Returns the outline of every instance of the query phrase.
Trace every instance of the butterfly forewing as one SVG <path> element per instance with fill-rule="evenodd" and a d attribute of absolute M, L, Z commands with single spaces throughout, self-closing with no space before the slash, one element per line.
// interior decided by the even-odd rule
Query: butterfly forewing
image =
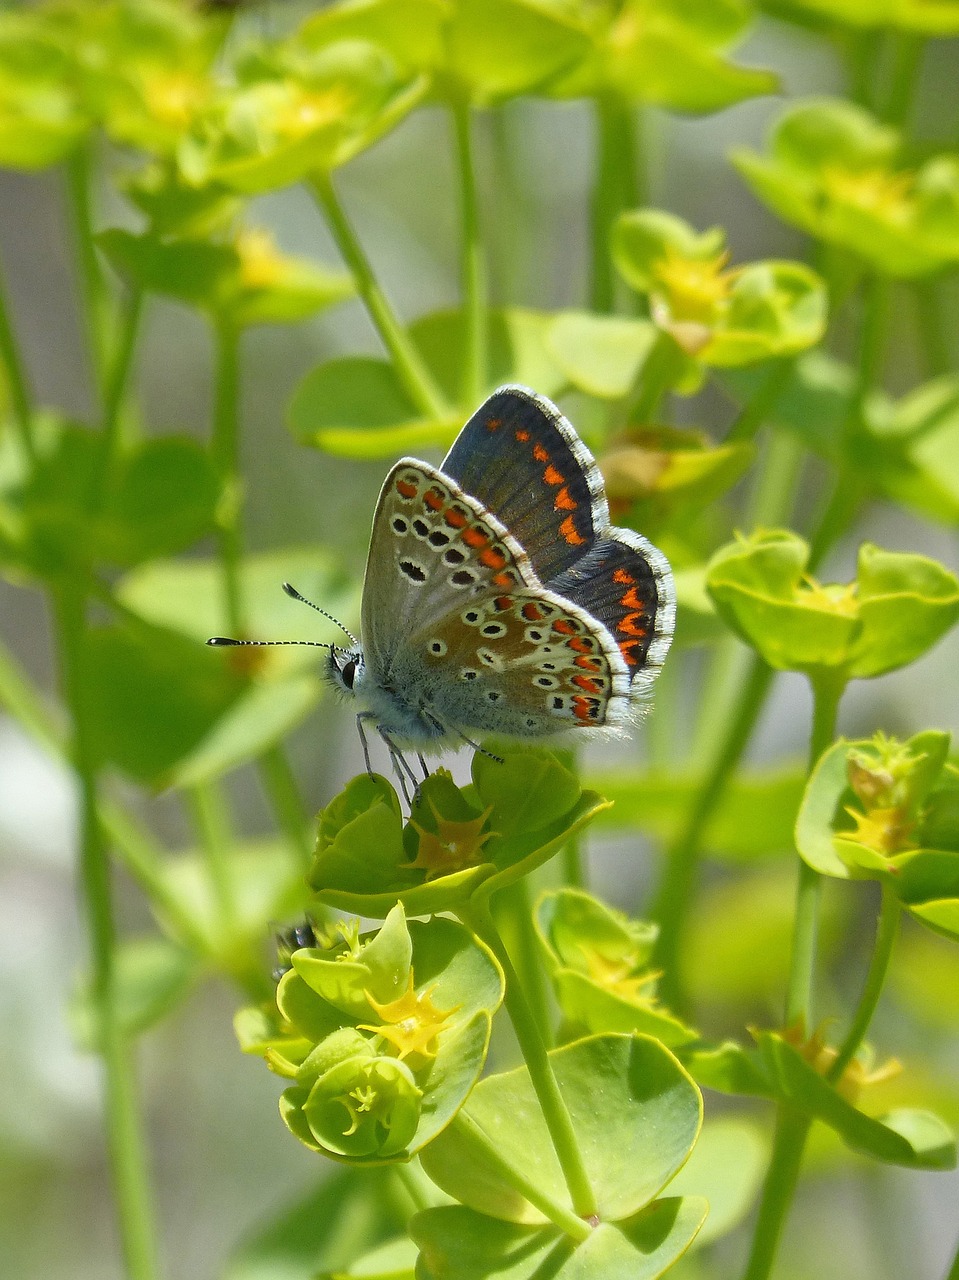
<path fill-rule="evenodd" d="M 571 425 L 553 405 L 524 387 L 503 387 L 492 395 L 465 424 L 441 469 L 497 516 L 523 546 L 538 576 L 544 583 L 571 566 L 589 547 L 595 535 L 608 528 L 608 511 L 600 470 Z"/>

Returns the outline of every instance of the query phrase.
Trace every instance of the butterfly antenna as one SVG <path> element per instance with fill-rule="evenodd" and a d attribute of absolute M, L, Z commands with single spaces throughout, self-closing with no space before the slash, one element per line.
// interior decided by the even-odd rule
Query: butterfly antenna
<path fill-rule="evenodd" d="M 220 647 L 233 646 L 257 646 L 255 647 L 296 645 L 312 647 L 321 647 L 333 650 L 342 648 L 329 643 L 301 640 L 261 640 L 239 639 L 224 637 L 212 637 L 206 640 L 207 645 Z"/>
<path fill-rule="evenodd" d="M 358 645 L 359 641 L 339 620 L 325 610 L 321 608 L 298 592 L 289 582 L 284 582 L 282 586 L 284 591 L 292 598 L 310 607 L 335 624 L 348 636 L 354 645 Z"/>

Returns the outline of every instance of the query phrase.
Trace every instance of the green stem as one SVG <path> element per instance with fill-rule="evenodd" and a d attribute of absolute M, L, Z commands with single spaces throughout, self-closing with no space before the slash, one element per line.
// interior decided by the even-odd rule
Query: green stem
<path fill-rule="evenodd" d="M 878 30 L 857 30 L 844 33 L 846 37 L 845 50 L 849 83 L 848 94 L 857 104 L 870 110 L 874 109 L 871 78 L 877 64 L 881 36 Z"/>
<path fill-rule="evenodd" d="M 827 1080 L 834 1083 L 840 1080 L 846 1068 L 855 1056 L 867 1033 L 880 998 L 898 931 L 901 909 L 898 898 L 884 884 L 872 957 L 855 1015 L 837 1056 L 826 1076 Z"/>
<path fill-rule="evenodd" d="M 215 326 L 215 373 L 213 419 L 210 449 L 212 460 L 220 476 L 223 492 L 218 516 L 219 532 L 219 553 L 223 578 L 224 603 L 228 626 L 234 634 L 242 636 L 246 630 L 240 576 L 242 554 L 241 509 L 242 502 L 239 455 L 239 332 L 227 323 L 220 323 Z"/>
<path fill-rule="evenodd" d="M 915 281 L 913 285 L 916 301 L 919 332 L 921 337 L 922 354 L 926 364 L 926 373 L 930 378 L 951 372 L 955 364 L 955 359 L 950 341 L 951 325 L 943 303 L 942 281 L 935 277 Z"/>
<path fill-rule="evenodd" d="M 360 296 L 391 358 L 398 377 L 416 409 L 430 419 L 441 420 L 450 414 L 444 397 L 404 327 L 400 323 L 376 280 L 371 265 L 336 193 L 330 175 L 316 174 L 312 181 L 312 188 L 325 214 L 331 231 L 344 260 L 352 273 Z"/>
<path fill-rule="evenodd" d="M 487 270 L 481 228 L 472 132 L 472 114 L 468 101 L 457 99 L 451 105 L 455 131 L 457 159 L 460 179 L 462 278 L 465 344 L 462 390 L 464 404 L 472 406 L 478 403 L 488 382 L 489 308 Z"/>
<path fill-rule="evenodd" d="M 476 1154 L 481 1167 L 488 1167 L 566 1234 L 581 1244 L 593 1233 L 590 1225 L 559 1202 L 551 1198 L 533 1181 L 527 1178 L 514 1162 L 502 1156 L 496 1143 L 466 1111 L 462 1109 L 453 1122 L 457 1143 Z"/>
<path fill-rule="evenodd" d="M 684 929 L 694 892 L 704 834 L 722 796 L 732 771 L 739 760 L 758 718 L 773 676 L 773 670 L 756 655 L 752 655 L 744 682 L 724 735 L 717 744 L 713 758 L 684 825 L 667 850 L 662 877 L 650 913 L 660 929 L 653 961 L 663 972 L 661 983 L 662 999 L 671 1007 L 681 1012 L 687 1003 L 679 967 Z"/>
<path fill-rule="evenodd" d="M 307 817 L 292 768 L 285 752 L 281 746 L 273 746 L 265 751 L 258 761 L 258 766 L 264 786 L 280 826 L 305 868 L 311 864 L 313 845 Z"/>
<path fill-rule="evenodd" d="M 770 1274 L 789 1207 L 795 1193 L 810 1121 L 805 1115 L 783 1107 L 778 1115 L 769 1167 L 760 1205 L 749 1258 L 742 1280 L 766 1280 Z"/>
<path fill-rule="evenodd" d="M 84 593 L 68 588 L 54 598 L 62 671 L 62 686 L 75 723 L 73 757 L 80 784 L 81 809 L 80 884 L 92 955 L 92 994 L 97 1024 L 96 1046 L 103 1059 L 105 1074 L 105 1120 L 123 1253 L 129 1280 L 152 1280 L 156 1275 L 156 1251 L 145 1145 L 139 1115 L 131 1048 L 117 1016 L 114 987 L 116 934 L 109 863 L 98 806 L 98 785 L 90 748 L 83 691 Z"/>
<path fill-rule="evenodd" d="M 192 786 L 187 794 L 195 825 L 205 857 L 217 907 L 219 922 L 225 933 L 231 933 L 236 919 L 236 904 L 230 868 L 230 861 L 234 840 L 228 810 L 222 790 L 215 782 L 204 782 Z"/>
<path fill-rule="evenodd" d="M 616 94 L 602 94 L 594 100 L 595 125 L 597 134 L 596 165 L 591 203 L 591 310 L 608 313 L 615 309 L 616 283 L 611 250 L 613 230 L 617 219 L 623 211 L 640 203 L 642 199 L 640 176 L 637 171 L 637 107 Z"/>
<path fill-rule="evenodd" d="M 461 918 L 489 947 L 502 967 L 506 982 L 505 1004 L 564 1177 L 575 1214 L 587 1221 L 598 1217 L 598 1207 L 568 1110 L 554 1074 L 547 1050 L 508 953 L 496 928 L 487 903 L 474 899 Z"/>
<path fill-rule="evenodd" d="M 108 488 L 120 441 L 121 413 L 131 379 L 143 308 L 143 293 L 138 287 L 129 296 L 121 326 L 119 340 L 108 376 L 104 399 L 104 418 L 97 465 L 94 477 L 94 490 L 91 496 L 91 508 L 94 512 L 101 506 Z"/>
<path fill-rule="evenodd" d="M 742 407 L 737 417 L 732 424 L 727 435 L 727 442 L 751 440 L 769 417 L 792 376 L 795 366 L 795 359 L 790 358 L 777 361 L 768 373 L 753 396 Z"/>
<path fill-rule="evenodd" d="M 586 873 L 584 865 L 582 842 L 581 836 L 576 834 L 569 839 L 563 848 L 560 857 L 563 884 L 570 887 L 581 888 L 586 888 Z"/>
<path fill-rule="evenodd" d="M 638 391 L 629 409 L 629 421 L 642 424 L 653 423 L 664 395 L 672 389 L 683 362 L 682 353 L 672 337 L 664 332 L 659 332 L 639 375 Z"/>
<path fill-rule="evenodd" d="M 72 152 L 66 167 L 69 199 L 74 223 L 79 280 L 96 389 L 101 402 L 105 399 L 111 338 L 109 295 L 96 253 L 91 194 L 92 174 L 92 143 L 83 143 Z"/>
<path fill-rule="evenodd" d="M 882 119 L 902 130 L 907 124 L 920 78 L 922 62 L 925 50 L 925 39 L 919 35 L 907 32 L 896 32 L 891 35 L 894 42 L 893 55 L 893 64 L 889 78 L 888 94 L 880 112 Z"/>
<path fill-rule="evenodd" d="M 15 427 L 24 459 L 29 464 L 35 464 L 38 456 L 32 428 L 32 400 L 27 376 L 9 313 L 5 281 L 0 277 L 0 353 L 6 372 Z"/>
<path fill-rule="evenodd" d="M 959 1280 L 959 1245 L 957 1245 L 957 1250 L 951 1266 L 944 1280 Z"/>
<path fill-rule="evenodd" d="M 533 919 L 533 910 L 527 879 L 523 878 L 499 892 L 496 897 L 495 915 L 500 926 L 505 925 L 505 932 L 511 943 L 510 949 L 522 988 L 541 1037 L 548 1048 L 552 1042 L 552 1012 Z M 501 938 L 504 931 L 501 926 L 500 931 Z"/>

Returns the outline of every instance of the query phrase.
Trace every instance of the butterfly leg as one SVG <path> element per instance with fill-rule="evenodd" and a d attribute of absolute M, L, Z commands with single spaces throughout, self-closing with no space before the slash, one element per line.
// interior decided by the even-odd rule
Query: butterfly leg
<path fill-rule="evenodd" d="M 374 777 L 372 768 L 367 737 L 363 725 L 363 720 L 372 718 L 369 712 L 364 712 L 356 715 L 356 724 L 362 747 L 367 774 L 370 778 Z"/>
<path fill-rule="evenodd" d="M 399 780 L 404 797 L 411 806 L 418 792 L 420 784 L 411 766 L 383 726 L 378 725 L 377 730 L 389 750 L 394 770 Z M 414 790 L 413 800 L 408 794 L 407 780 L 412 783 Z"/>
<path fill-rule="evenodd" d="M 417 754 L 420 765 L 423 771 L 423 780 L 425 781 L 430 775 L 430 771 L 422 753 L 423 752 L 418 752 Z"/>

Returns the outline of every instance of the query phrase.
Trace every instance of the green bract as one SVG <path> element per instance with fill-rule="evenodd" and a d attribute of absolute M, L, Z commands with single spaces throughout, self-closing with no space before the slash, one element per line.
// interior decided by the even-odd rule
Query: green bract
<path fill-rule="evenodd" d="M 58 162 L 70 153 L 88 130 L 90 122 L 72 82 L 70 57 L 67 49 L 61 45 L 54 26 L 43 12 L 6 10 L 0 14 L 0 165 L 6 168 L 37 170 Z"/>
<path fill-rule="evenodd" d="M 936 561 L 918 555 L 888 552 L 867 543 L 860 548 L 856 580 L 846 585 L 820 584 L 806 575 L 810 547 L 800 536 L 787 531 L 761 531 L 720 548 L 709 564 L 706 584 L 722 618 L 775 669 L 798 670 L 813 675 L 830 672 L 844 678 L 876 676 L 912 662 L 932 647 L 959 618 L 959 581 Z"/>
<path fill-rule="evenodd" d="M 590 32 L 590 53 L 549 85 L 548 91 L 556 97 L 614 97 L 626 102 L 644 102 L 685 112 L 712 112 L 754 95 L 775 92 L 779 77 L 765 70 L 738 66 L 726 58 L 725 53 L 745 35 L 754 11 L 748 0 L 695 0 L 679 5 L 670 0 L 617 0 L 600 6 L 585 0 L 551 0 L 550 7 L 577 15 Z"/>
<path fill-rule="evenodd" d="M 947 761 L 949 734 L 928 731 L 903 743 L 882 737 L 852 742 L 840 739 L 822 757 L 809 780 L 797 820 L 796 843 L 802 858 L 818 872 L 841 878 L 873 878 L 882 880 L 914 916 L 945 935 L 959 939 L 959 771 Z"/>
<path fill-rule="evenodd" d="M 638 1032 L 654 1037 L 667 1045 L 683 1044 L 697 1035 L 657 1003 L 656 986 L 658 974 L 649 962 L 658 933 L 656 925 L 629 919 L 580 889 L 564 889 L 541 896 L 536 910 L 536 926 L 564 1021 L 564 1039 L 571 1040 L 585 1033 L 614 1032 Z"/>
<path fill-rule="evenodd" d="M 582 790 L 574 775 L 550 751 L 516 749 L 503 753 L 504 764 L 476 753 L 472 759 L 473 784 L 460 790 L 443 769 L 431 775 L 421 787 L 409 821 L 404 824 L 398 797 L 386 778 L 360 775 L 320 814 L 316 852 L 308 880 L 321 903 L 367 915 L 384 915 L 398 901 L 411 913 L 451 910 L 480 890 L 484 896 L 512 882 L 549 858 L 559 847 L 607 806 L 598 794 Z"/>
<path fill-rule="evenodd" d="M 534 1277 L 547 1255 L 559 1276 L 605 1277 L 611 1275 L 656 1277 L 685 1251 L 705 1217 L 706 1202 L 699 1197 L 654 1199 L 688 1158 L 701 1124 L 701 1097 L 689 1077 L 665 1047 L 643 1036 L 608 1035 L 586 1038 L 549 1054 L 597 1200 L 599 1224 L 578 1246 L 546 1221 L 539 1202 L 567 1203 L 568 1194 L 526 1068 L 484 1079 L 454 1123 L 423 1153 L 424 1168 L 438 1184 L 466 1208 L 429 1210 L 414 1220 L 411 1231 L 420 1247 L 426 1275 L 484 1276 L 492 1273 L 492 1257 L 507 1235 L 525 1261 L 515 1275 Z"/>
<path fill-rule="evenodd" d="M 350 296 L 355 291 L 350 278 L 305 259 L 282 255 L 269 233 L 255 228 L 241 228 L 228 243 L 201 239 L 168 239 L 149 232 L 140 236 L 118 229 L 102 233 L 98 242 L 115 267 L 140 289 L 170 296 L 205 310 L 216 321 L 237 329 L 257 324 L 295 323 Z"/>
<path fill-rule="evenodd" d="M 296 949 L 276 991 L 276 1009 L 245 1009 L 237 1016 L 237 1033 L 245 1051 L 262 1055 L 274 1071 L 297 1082 L 281 1098 L 281 1113 L 288 1127 L 305 1145 L 338 1159 L 373 1163 L 408 1158 L 449 1123 L 475 1083 L 485 1059 L 492 1015 L 503 997 L 503 978 L 496 960 L 464 927 L 446 918 L 407 924 L 402 906 L 395 907 L 379 932 L 360 938 L 357 927 L 341 924 L 319 939 L 316 947 Z"/>
<path fill-rule="evenodd" d="M 613 252 L 617 268 L 633 288 L 649 296 L 652 319 L 687 356 L 706 365 L 733 366 L 800 352 L 818 341 L 824 332 L 827 312 L 826 290 L 818 275 L 800 263 L 765 261 L 727 270 L 729 256 L 721 227 L 699 234 L 673 214 L 646 209 L 623 214 L 614 229 Z"/>
<path fill-rule="evenodd" d="M 248 195 L 296 183 L 314 174 L 327 173 L 349 160 L 395 126 L 420 98 L 424 84 L 400 73 L 385 52 L 366 42 L 346 41 L 322 49 L 310 57 L 290 58 L 263 75 L 230 91 L 224 90 L 200 122 L 193 138 L 181 148 L 180 161 L 186 175 L 194 182 L 213 182 Z"/>
<path fill-rule="evenodd" d="M 306 48 L 325 48 L 330 42 L 346 39 L 368 40 L 386 48 L 398 64 L 414 74 L 427 75 L 436 96 L 466 100 L 485 107 L 515 96 L 536 91 L 583 58 L 591 45 L 583 18 L 572 5 L 544 0 L 413 0 L 374 0 L 370 3 L 348 2 L 334 5 L 306 21 L 297 38 Z"/>
<path fill-rule="evenodd" d="M 959 155 L 938 155 L 915 170 L 899 168 L 900 137 L 894 129 L 880 123 L 860 107 L 841 100 L 817 100 L 796 105 L 782 115 L 772 130 L 766 157 L 740 150 L 732 158 L 753 189 L 780 217 L 819 238 L 854 251 L 875 271 L 894 277 L 914 277 L 931 273 L 959 260 Z"/>

